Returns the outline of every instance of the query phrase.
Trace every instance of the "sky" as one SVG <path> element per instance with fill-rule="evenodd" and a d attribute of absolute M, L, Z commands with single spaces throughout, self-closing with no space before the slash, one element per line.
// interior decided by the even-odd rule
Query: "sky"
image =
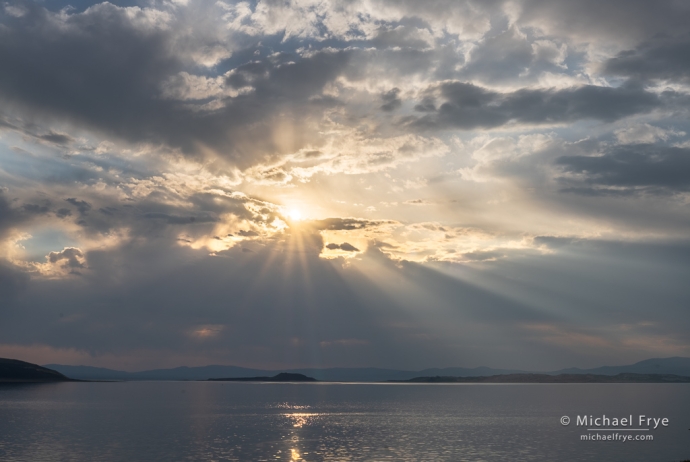
<path fill-rule="evenodd" d="M 654 357 L 690 356 L 690 33 L 690 3 L 678 0 L 507 0 L 503 1 L 409 0 L 127 0 L 99 3 L 86 0 L 9 0 L 0 5 L 0 356 L 40 363 L 82 364 L 127 370 L 219 364 L 264 368 L 373 366 L 405 369 L 482 366 L 538 370 L 623 364 Z"/>

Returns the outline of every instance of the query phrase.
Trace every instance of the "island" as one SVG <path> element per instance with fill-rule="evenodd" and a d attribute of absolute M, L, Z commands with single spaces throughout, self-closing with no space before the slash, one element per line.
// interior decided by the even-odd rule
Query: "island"
<path fill-rule="evenodd" d="M 35 364 L 13 359 L 0 358 L 0 383 L 33 383 L 60 382 L 75 381 L 58 372 Z"/>
<path fill-rule="evenodd" d="M 245 382 L 317 382 L 316 378 L 309 377 L 305 375 L 297 373 L 287 373 L 283 372 L 271 377 L 253 377 L 231 378 L 211 378 L 207 381 L 222 381 Z"/>
<path fill-rule="evenodd" d="M 418 377 L 406 380 L 390 380 L 387 382 L 398 383 L 690 383 L 690 377 L 670 374 L 651 374 L 621 373 L 613 376 L 592 374 L 565 374 L 553 375 L 528 373 L 526 374 L 511 374 L 487 376 L 461 377 L 446 376 Z"/>

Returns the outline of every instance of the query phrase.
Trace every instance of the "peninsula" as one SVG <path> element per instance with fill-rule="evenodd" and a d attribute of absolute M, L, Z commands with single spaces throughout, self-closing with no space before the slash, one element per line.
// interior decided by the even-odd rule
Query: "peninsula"
<path fill-rule="evenodd" d="M 33 383 L 73 381 L 73 380 L 56 371 L 35 364 L 13 359 L 0 358 L 0 383 Z"/>

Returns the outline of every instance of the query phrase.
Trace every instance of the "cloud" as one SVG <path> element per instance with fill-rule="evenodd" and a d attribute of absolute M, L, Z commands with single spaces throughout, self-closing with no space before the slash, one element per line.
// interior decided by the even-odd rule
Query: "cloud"
<path fill-rule="evenodd" d="M 477 251 L 464 253 L 459 257 L 465 261 L 477 262 L 490 261 L 494 261 L 505 256 L 506 252 L 497 249 L 495 250 Z"/>
<path fill-rule="evenodd" d="M 58 252 L 52 252 L 47 256 L 48 262 L 55 264 L 60 264 L 64 268 L 72 270 L 81 269 L 85 268 L 85 261 L 84 256 L 81 250 L 77 248 L 66 248 Z"/>
<path fill-rule="evenodd" d="M 283 156 L 279 161 L 268 164 L 259 164 L 243 172 L 247 181 L 274 185 L 309 181 L 318 174 L 333 175 L 343 173 L 351 175 L 371 173 L 394 169 L 400 165 L 413 163 L 423 158 L 441 157 L 451 151 L 447 144 L 437 137 L 409 134 L 386 137 L 373 136 L 366 130 L 348 129 L 338 127 L 327 134 L 319 148 L 319 157 L 305 155 L 315 151 L 311 146 L 288 155 Z"/>
<path fill-rule="evenodd" d="M 518 23 L 538 28 L 548 35 L 565 35 L 584 42 L 616 42 L 623 44 L 643 40 L 659 33 L 687 33 L 685 25 L 690 18 L 690 9 L 685 3 L 672 0 L 662 0 L 652 3 L 645 0 L 616 0 L 605 2 L 599 2 L 595 0 L 582 0 L 575 2 L 564 0 L 553 1 L 549 0 L 523 0 L 517 4 L 518 10 Z"/>
<path fill-rule="evenodd" d="M 63 145 L 68 144 L 74 141 L 74 138 L 66 134 L 50 131 L 49 133 L 39 136 L 40 139 L 53 143 Z"/>
<path fill-rule="evenodd" d="M 253 5 L 243 2 L 223 6 L 227 12 L 224 18 L 232 27 L 252 36 L 277 35 L 283 42 L 293 38 L 322 40 L 333 39 L 346 41 L 372 39 L 380 46 L 388 46 L 392 42 L 399 46 L 418 46 L 422 35 L 406 29 L 409 24 L 399 24 L 409 18 L 418 18 L 438 36 L 445 32 L 464 38 L 478 38 L 490 28 L 490 12 L 499 2 L 455 2 L 448 0 L 430 2 L 422 7 L 417 2 L 404 0 L 344 1 L 323 0 L 306 2 L 259 2 Z"/>
<path fill-rule="evenodd" d="M 516 27 L 513 26 L 495 35 L 487 36 L 469 51 L 466 64 L 462 68 L 459 73 L 462 78 L 478 81 L 492 85 L 503 84 L 513 86 L 518 82 L 536 82 L 539 76 L 546 72 L 561 73 L 567 69 L 564 63 L 567 56 L 567 45 L 563 43 L 557 43 L 548 39 L 531 40 Z"/>
<path fill-rule="evenodd" d="M 390 224 L 395 222 L 387 221 L 376 221 L 353 218 L 331 218 L 327 219 L 314 221 L 313 224 L 316 229 L 325 230 L 359 230 L 379 226 L 383 224 Z"/>
<path fill-rule="evenodd" d="M 162 97 L 175 100 L 205 100 L 213 98 L 222 97 L 226 95 L 231 96 L 235 96 L 239 93 L 229 91 L 224 88 L 224 78 L 220 76 L 213 78 L 189 74 L 188 72 L 182 71 L 174 76 L 170 77 L 161 85 L 162 89 Z"/>
<path fill-rule="evenodd" d="M 167 364 L 227 362 L 227 357 L 261 367 L 305 364 L 402 367 L 467 364 L 543 368 L 641 359 L 647 352 L 687 352 L 688 314 L 688 170 L 687 6 L 676 1 L 494 1 L 332 0 L 229 2 L 155 2 L 142 6 L 57 0 L 45 4 L 11 0 L 0 12 L 0 295 L 0 337 L 10 351 L 145 367 Z M 654 331 L 619 334 L 621 308 L 632 326 L 654 324 Z M 611 355 L 581 349 L 612 332 Z M 299 210 L 305 220 L 287 220 L 285 210 Z M 671 338 L 660 350 L 653 341 Z"/>
<path fill-rule="evenodd" d="M 322 341 L 318 344 L 322 347 L 344 347 L 348 348 L 355 347 L 359 347 L 369 345 L 371 342 L 367 340 L 357 339 L 335 339 L 337 340 Z"/>
<path fill-rule="evenodd" d="M 381 107 L 381 110 L 388 112 L 391 112 L 398 108 L 402 105 L 402 101 L 397 97 L 401 90 L 398 88 L 394 88 L 384 93 L 381 97 L 384 103 Z"/>
<path fill-rule="evenodd" d="M 644 123 L 646 124 L 639 124 L 623 129 L 615 131 L 615 135 L 620 144 L 651 144 L 660 141 L 666 141 L 671 137 L 677 137 L 684 136 L 686 132 L 681 132 L 654 126 Z"/>
<path fill-rule="evenodd" d="M 391 48 L 395 49 L 404 48 L 408 48 L 421 50 L 431 48 L 434 44 L 434 38 L 427 28 L 414 27 L 409 25 L 399 25 L 397 26 L 382 26 L 376 31 L 376 35 L 370 40 L 371 45 L 379 49 L 387 49 Z"/>
<path fill-rule="evenodd" d="M 29 276 L 18 268 L 16 268 L 9 264 L 0 260 L 0 298 L 8 303 L 14 300 L 15 297 L 24 290 L 25 290 L 29 283 Z"/>
<path fill-rule="evenodd" d="M 660 80 L 674 82 L 690 83 L 690 35 L 686 34 L 680 36 L 661 36 L 642 43 L 634 49 L 622 51 L 614 57 L 607 60 L 603 65 L 603 72 L 642 80 Z"/>
<path fill-rule="evenodd" d="M 430 204 L 430 202 L 423 199 L 412 199 L 414 200 L 409 200 L 404 202 L 404 204 L 409 205 L 426 205 Z"/>
<path fill-rule="evenodd" d="M 78 211 L 82 216 L 87 214 L 92 208 L 91 204 L 85 201 L 74 198 L 68 198 L 64 200 L 76 207 Z"/>
<path fill-rule="evenodd" d="M 141 135 L 141 124 L 147 117 L 152 124 L 161 116 L 161 104 L 152 99 L 152 85 L 177 66 L 177 60 L 166 51 L 165 15 L 151 9 L 120 8 L 108 3 L 98 4 L 81 13 L 60 15 L 52 13 L 33 3 L 25 3 L 26 14 L 9 22 L 2 32 L 4 37 L 0 46 L 0 59 L 7 64 L 0 72 L 0 94 L 4 100 L 30 107 L 34 110 L 68 118 L 114 132 L 128 132 Z M 26 56 L 33 56 L 34 60 L 25 60 Z"/>
<path fill-rule="evenodd" d="M 5 343 L 19 345 L 39 344 L 88 352 L 96 357 L 112 354 L 131 357 L 137 351 L 147 351 L 143 359 L 157 351 L 167 351 L 171 354 L 187 352 L 217 359 L 222 355 L 238 354 L 243 364 L 280 363 L 287 351 L 292 357 L 291 365 L 307 364 L 309 354 L 323 342 L 331 342 L 335 339 L 358 339 L 361 346 L 366 347 L 371 363 L 387 360 L 392 368 L 407 363 L 421 366 L 429 355 L 436 355 L 452 362 L 463 349 L 457 346 L 457 338 L 479 339 L 477 326 L 487 322 L 495 324 L 489 330 L 500 329 L 519 318 L 541 323 L 548 320 L 525 307 L 419 265 L 407 263 L 397 266 L 379 253 L 363 254 L 361 262 L 353 261 L 350 267 L 342 267 L 342 260 L 326 260 L 318 258 L 319 247 L 298 246 L 299 235 L 292 235 L 287 242 L 270 244 L 249 253 L 233 248 L 213 256 L 187 248 L 166 245 L 159 241 L 129 242 L 112 249 L 89 252 L 89 268 L 80 278 L 52 281 L 36 278 L 31 280 L 25 301 L 33 307 L 30 314 L 20 310 L 10 323 L 0 323 L 0 333 Z M 55 252 L 54 263 L 71 265 L 77 270 L 82 262 L 76 248 Z M 323 360 L 331 364 L 356 364 L 358 358 L 345 352 L 324 353 Z M 421 294 L 431 324 L 414 324 L 414 309 Z M 462 300 L 463 311 L 446 311 L 447 300 Z M 439 336 L 438 325 L 456 326 L 452 331 Z M 300 281 L 307 277 L 313 288 L 308 291 Z M 372 271 L 386 277 L 382 279 L 369 279 Z M 293 322 L 295 318 L 316 321 Z M 4 309 L 15 309 L 12 303 Z"/>
<path fill-rule="evenodd" d="M 341 244 L 330 243 L 324 246 L 328 249 L 331 250 L 342 250 L 348 252 L 359 252 L 359 249 L 358 249 L 352 245 L 346 242 L 345 242 Z"/>
<path fill-rule="evenodd" d="M 552 324 L 526 324 L 522 326 L 530 337 L 537 342 L 545 345 L 549 348 L 571 348 L 576 345 L 583 350 L 589 350 L 593 354 L 604 349 L 629 353 L 636 350 L 655 351 L 657 356 L 671 356 L 687 354 L 687 347 L 682 340 L 673 336 L 663 335 L 653 332 L 645 332 L 645 327 L 651 323 L 641 322 L 634 325 L 618 326 L 613 326 L 603 329 L 589 331 L 566 325 Z M 621 335 L 621 331 L 628 331 L 635 330 L 635 336 Z"/>
<path fill-rule="evenodd" d="M 610 122 L 635 114 L 646 113 L 662 106 L 664 102 L 662 98 L 637 86 L 624 86 L 616 88 L 594 86 L 590 85 L 560 90 L 520 90 L 508 93 L 498 93 L 469 83 L 453 82 L 443 84 L 432 90 L 443 101 L 435 112 L 407 121 L 410 126 L 422 130 L 455 128 L 467 130 L 481 128 L 493 128 L 509 124 L 532 125 L 558 124 L 586 119 L 592 119 Z"/>
<path fill-rule="evenodd" d="M 568 237 L 550 236 L 536 236 L 533 240 L 535 244 L 539 245 L 543 245 L 553 249 L 557 249 L 571 244 L 577 240 Z"/>
<path fill-rule="evenodd" d="M 22 210 L 31 214 L 34 214 L 39 215 L 44 214 L 48 212 L 49 208 L 47 205 L 31 204 L 25 204 L 21 206 Z"/>
<path fill-rule="evenodd" d="M 19 227 L 27 224 L 38 215 L 45 213 L 47 208 L 45 205 L 31 204 L 23 204 L 20 206 L 17 205 L 17 198 L 8 197 L 7 191 L 0 187 L 0 243 L 11 231 L 15 230 Z"/>
<path fill-rule="evenodd" d="M 274 153 L 293 148 L 299 137 L 287 145 L 280 127 L 287 120 L 294 124 L 329 105 L 326 100 L 310 101 L 309 97 L 320 95 L 323 87 L 342 73 L 351 53 L 343 50 L 326 50 L 302 56 L 292 53 L 277 53 L 258 62 L 263 69 L 262 74 L 251 74 L 252 63 L 241 65 L 224 76 L 208 77 L 187 72 L 184 50 L 175 49 L 175 30 L 171 25 L 176 19 L 167 12 L 154 9 L 122 8 L 103 2 L 80 13 L 53 13 L 33 4 L 27 6 L 29 13 L 19 18 L 13 18 L 2 32 L 4 37 L 0 44 L 0 59 L 7 64 L 0 71 L 0 98 L 11 103 L 24 114 L 39 120 L 66 120 L 132 142 L 162 143 L 196 157 L 213 154 L 235 163 L 248 163 L 257 150 Z M 247 87 L 241 92 L 233 91 L 237 76 L 242 76 Z M 48 138 L 64 144 L 68 138 L 48 134 Z M 286 116 L 277 115 L 280 107 Z M 35 58 L 29 62 L 26 55 Z"/>
<path fill-rule="evenodd" d="M 170 224 L 183 224 L 206 223 L 211 223 L 220 221 L 218 217 L 210 214 L 206 215 L 204 214 L 200 214 L 196 216 L 183 216 L 173 215 L 157 212 L 151 212 L 144 214 L 144 218 L 155 219 L 161 219 Z"/>
<path fill-rule="evenodd" d="M 566 190 L 590 194 L 631 194 L 645 192 L 656 194 L 664 194 L 688 191 L 690 187 L 690 178 L 687 174 L 690 170 L 690 149 L 643 144 L 638 145 L 612 146 L 601 155 L 593 156 L 564 156 L 557 159 L 556 163 L 568 175 L 561 178 Z"/>

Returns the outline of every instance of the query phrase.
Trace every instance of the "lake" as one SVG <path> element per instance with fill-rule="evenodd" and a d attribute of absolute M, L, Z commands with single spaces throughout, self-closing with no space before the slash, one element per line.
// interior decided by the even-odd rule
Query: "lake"
<path fill-rule="evenodd" d="M 282 383 L 260 384 L 209 382 L 123 382 L 115 383 L 73 383 L 0 385 L 0 461 L 376 461 L 677 461 L 690 459 L 690 384 L 290 384 Z M 646 431 L 594 432 L 576 424 L 576 416 L 605 416 L 610 417 L 645 416 L 669 419 L 668 425 Z M 654 441 L 582 441 L 580 434 L 650 434 Z M 560 423 L 561 416 L 571 417 L 569 426 Z"/>

